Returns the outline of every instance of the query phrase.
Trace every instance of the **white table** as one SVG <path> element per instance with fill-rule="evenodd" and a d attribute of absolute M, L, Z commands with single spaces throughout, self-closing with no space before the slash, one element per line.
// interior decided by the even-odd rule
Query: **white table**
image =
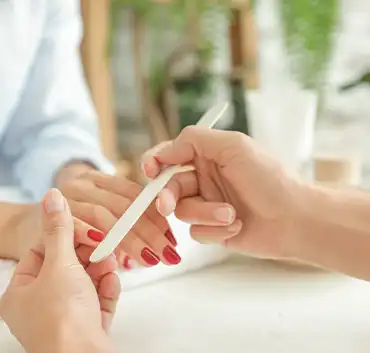
<path fill-rule="evenodd" d="M 118 352 L 137 353 L 223 353 L 228 352 L 239 353 L 312 353 L 370 353 L 370 288 L 369 284 L 319 270 L 297 269 L 279 264 L 255 261 L 239 257 L 234 257 L 224 264 L 165 281 L 142 287 L 123 294 L 119 305 L 116 319 L 112 331 L 112 337 Z M 23 352 L 4 327 L 0 328 L 0 352 L 14 353 Z"/>

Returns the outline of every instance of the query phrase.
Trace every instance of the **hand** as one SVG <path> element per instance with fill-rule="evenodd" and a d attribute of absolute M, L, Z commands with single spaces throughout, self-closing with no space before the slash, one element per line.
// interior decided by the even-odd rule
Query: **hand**
<path fill-rule="evenodd" d="M 19 262 L 9 286 L 0 303 L 0 314 L 9 327 L 11 331 L 28 352 L 60 352 L 60 347 L 70 343 L 75 346 L 68 351 L 73 351 L 85 340 L 97 345 L 107 344 L 107 332 L 111 324 L 120 291 L 119 279 L 113 271 L 117 268 L 117 261 L 111 256 L 101 263 L 91 264 L 87 261 L 93 249 L 83 245 L 74 246 L 73 227 L 72 218 L 66 201 L 58 190 L 52 190 L 45 197 L 43 203 L 43 243 L 32 250 Z"/>
<path fill-rule="evenodd" d="M 157 208 L 164 215 L 168 215 L 175 210 L 177 218 L 191 224 L 192 237 L 201 242 L 218 242 L 230 248 L 263 257 L 282 257 L 289 256 L 291 239 L 295 231 L 295 206 L 301 187 L 297 180 L 287 174 L 277 162 L 261 150 L 248 136 L 235 132 L 229 132 L 188 127 L 174 141 L 165 143 L 146 153 L 143 157 L 143 168 L 149 178 L 155 177 L 165 165 L 180 164 L 194 164 L 196 171 L 176 175 L 158 197 Z"/>
<path fill-rule="evenodd" d="M 73 216 L 99 230 L 99 234 L 93 231 L 87 235 L 100 242 L 143 189 L 141 186 L 122 177 L 105 175 L 98 171 L 82 169 L 80 173 L 76 172 L 76 166 L 74 170 L 67 178 L 65 174 L 69 168 L 63 170 L 64 176 L 57 178 L 58 186 L 69 202 Z M 139 220 L 135 226 L 124 239 L 116 250 L 116 256 L 119 264 L 129 270 L 129 257 L 141 265 L 147 267 L 155 265 L 161 261 L 165 264 L 170 265 L 178 264 L 181 259 L 175 249 L 176 241 L 165 218 L 159 214 L 153 203 Z"/>
<path fill-rule="evenodd" d="M 7 258 L 18 260 L 27 254 L 30 249 L 39 244 L 43 231 L 43 227 L 41 219 L 42 205 L 38 204 L 30 204 L 26 205 L 7 205 L 1 209 L 4 225 L 1 230 L 1 256 Z M 95 248 L 99 243 L 97 236 L 104 237 L 101 232 L 79 219 L 75 217 L 73 219 L 74 223 L 75 241 L 80 244 Z"/>

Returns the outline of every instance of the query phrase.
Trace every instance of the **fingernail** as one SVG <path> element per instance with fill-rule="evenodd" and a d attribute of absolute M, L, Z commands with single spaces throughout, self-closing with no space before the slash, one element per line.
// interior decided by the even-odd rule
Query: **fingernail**
<path fill-rule="evenodd" d="M 166 217 L 170 215 L 176 208 L 176 201 L 173 194 L 169 189 L 165 188 L 160 192 L 156 201 L 156 208 L 159 213 L 163 216 Z M 165 201 L 163 204 L 161 203 Z"/>
<path fill-rule="evenodd" d="M 147 173 L 147 164 L 143 162 L 140 163 L 140 167 L 141 169 L 143 174 L 146 175 Z"/>
<path fill-rule="evenodd" d="M 155 202 L 157 211 L 163 216 L 164 216 L 161 212 L 161 203 L 159 198 L 157 198 Z"/>
<path fill-rule="evenodd" d="M 65 200 L 61 192 L 57 189 L 51 189 L 46 195 L 44 201 L 44 207 L 47 214 L 58 212 L 61 212 L 65 210 Z"/>
<path fill-rule="evenodd" d="M 130 257 L 126 256 L 125 257 L 123 263 L 123 268 L 127 270 L 131 270 L 132 268 L 130 264 Z"/>
<path fill-rule="evenodd" d="M 160 259 L 148 248 L 144 248 L 141 253 L 141 256 L 146 263 L 152 266 L 156 265 L 159 263 Z"/>
<path fill-rule="evenodd" d="M 177 242 L 171 230 L 169 229 L 165 232 L 164 236 L 165 234 L 165 236 L 171 244 L 175 247 L 177 246 Z"/>
<path fill-rule="evenodd" d="M 220 207 L 214 211 L 214 215 L 215 219 L 222 222 L 227 224 L 232 222 L 233 220 L 233 212 L 231 208 L 229 207 Z"/>
<path fill-rule="evenodd" d="M 170 246 L 166 246 L 163 251 L 163 255 L 166 260 L 172 265 L 175 265 L 181 262 L 181 258 L 177 252 L 172 248 Z"/>
<path fill-rule="evenodd" d="M 150 167 L 148 163 L 141 162 L 141 169 L 143 173 L 146 177 L 150 179 L 151 177 L 151 171 Z"/>
<path fill-rule="evenodd" d="M 242 222 L 237 220 L 238 221 L 236 221 L 227 228 L 228 232 L 234 234 L 238 233 L 241 230 L 242 226 Z"/>
<path fill-rule="evenodd" d="M 99 231 L 94 229 L 90 229 L 87 233 L 88 237 L 94 241 L 99 242 L 100 242 L 105 238 L 105 234 Z"/>

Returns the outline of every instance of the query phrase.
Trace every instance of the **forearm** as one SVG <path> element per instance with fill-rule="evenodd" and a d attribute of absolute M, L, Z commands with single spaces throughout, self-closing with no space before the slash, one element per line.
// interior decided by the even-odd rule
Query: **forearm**
<path fill-rule="evenodd" d="M 370 281 L 370 194 L 356 190 L 340 190 L 313 187 L 305 189 L 300 208 L 300 216 L 298 216 L 300 225 L 298 234 L 296 238 L 295 251 L 296 257 L 304 261 Z"/>
<path fill-rule="evenodd" d="M 19 241 L 23 241 L 25 242 L 29 241 L 31 246 L 32 237 L 25 236 L 21 239 L 18 235 L 19 231 L 19 227 L 22 219 L 26 218 L 29 213 L 36 207 L 32 204 L 20 204 L 0 203 L 0 258 L 6 258 L 18 260 L 21 256 L 20 251 Z M 30 224 L 31 228 L 28 228 L 28 232 L 33 231 L 35 226 Z"/>

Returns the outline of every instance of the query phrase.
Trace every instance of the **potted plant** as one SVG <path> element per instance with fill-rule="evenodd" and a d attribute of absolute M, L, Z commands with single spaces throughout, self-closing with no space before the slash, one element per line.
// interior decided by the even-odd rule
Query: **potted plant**
<path fill-rule="evenodd" d="M 286 81 L 270 89 L 265 87 L 263 92 L 249 94 L 249 99 L 251 110 L 251 121 L 252 135 L 267 145 L 274 154 L 293 170 L 298 171 L 312 157 L 315 125 L 316 117 L 320 109 L 326 85 L 326 77 L 327 67 L 332 54 L 333 36 L 337 23 L 340 5 L 339 0 L 314 1 L 310 0 L 280 0 L 278 10 L 281 26 L 283 43 L 287 58 Z"/>
<path fill-rule="evenodd" d="M 300 85 L 304 89 L 308 89 L 318 91 L 322 89 L 326 82 L 326 77 L 327 67 L 332 54 L 333 42 L 333 37 L 337 25 L 340 5 L 340 1 L 336 0 L 317 1 L 307 0 L 280 0 L 280 13 L 284 39 L 288 55 L 291 72 L 294 78 Z"/>
<path fill-rule="evenodd" d="M 196 114 L 199 119 L 197 101 L 193 98 L 198 98 L 208 92 L 210 76 L 205 69 L 213 50 L 207 38 L 207 32 L 201 28 L 199 19 L 207 12 L 217 10 L 227 11 L 230 0 L 211 1 L 207 0 L 112 0 L 112 6 L 113 24 L 112 33 L 116 32 L 114 25 L 123 11 L 129 12 L 131 20 L 132 48 L 136 86 L 139 91 L 140 99 L 146 126 L 151 138 L 151 145 L 175 137 L 182 126 L 186 125 L 194 119 Z M 156 30 L 164 27 L 172 30 L 178 34 L 178 39 L 171 52 L 163 59 L 154 58 L 150 60 L 149 69 L 145 59 L 143 49 L 147 40 L 147 28 L 151 29 L 151 36 L 155 35 Z M 192 64 L 186 75 L 177 79 L 174 78 L 174 72 L 179 64 L 189 57 L 192 57 Z M 180 116 L 187 117 L 189 121 L 181 120 Z"/>

